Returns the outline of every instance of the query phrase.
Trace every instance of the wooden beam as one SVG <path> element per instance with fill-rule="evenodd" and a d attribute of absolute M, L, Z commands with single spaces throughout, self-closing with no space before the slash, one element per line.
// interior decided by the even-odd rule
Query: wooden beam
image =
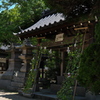
<path fill-rule="evenodd" d="M 74 30 L 77 30 L 75 31 L 80 30 L 87 30 L 89 28 L 87 27 L 81 27 L 79 28 L 74 28 Z"/>
<path fill-rule="evenodd" d="M 37 37 L 37 39 L 45 39 L 45 37 Z"/>

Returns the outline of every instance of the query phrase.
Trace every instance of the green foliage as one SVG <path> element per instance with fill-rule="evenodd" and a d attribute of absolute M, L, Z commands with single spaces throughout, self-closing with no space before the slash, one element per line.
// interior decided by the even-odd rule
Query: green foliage
<path fill-rule="evenodd" d="M 49 56 L 49 50 L 38 47 L 38 49 L 34 52 L 37 54 L 33 55 L 36 57 L 32 59 L 31 62 L 31 66 L 32 66 L 29 71 L 28 74 L 27 79 L 25 84 L 24 89 L 23 91 L 27 93 L 33 92 L 29 90 L 31 90 L 33 85 L 36 85 L 37 80 L 36 80 L 38 75 L 39 69 L 39 65 L 41 64 L 39 64 L 41 59 L 41 55 L 44 54 L 48 54 Z"/>
<path fill-rule="evenodd" d="M 56 94 L 58 94 L 58 98 L 61 100 L 72 100 L 73 87 L 74 87 L 75 82 L 78 70 L 79 66 L 80 58 L 80 51 L 79 51 L 75 50 L 77 51 L 71 52 L 68 54 L 68 63 L 66 67 L 67 68 L 66 71 L 65 75 L 65 79 L 62 85 L 62 87 L 58 93 Z M 70 74 L 68 77 L 68 72 Z"/>
<path fill-rule="evenodd" d="M 67 15 L 66 21 L 67 20 L 69 22 L 73 22 L 71 23 L 75 22 L 82 21 L 94 20 L 94 16 L 96 15 L 97 16 L 99 15 L 100 17 L 100 10 L 99 8 L 100 0 L 70 0 L 72 1 L 68 0 L 52 0 L 54 1 L 50 0 L 44 0 L 47 6 L 48 5 L 51 9 L 56 10 L 59 12 L 61 12 L 65 14 L 66 15 Z"/>
<path fill-rule="evenodd" d="M 18 24 L 19 20 L 20 21 L 18 17 L 18 11 L 17 7 L 13 9 L 8 11 L 6 10 L 1 12 L 0 15 L 0 36 L 1 34 L 0 38 L 0 42 L 3 42 L 5 44 L 11 44 L 13 42 L 18 40 L 18 38 L 13 35 L 13 33 L 15 29 Z"/>
<path fill-rule="evenodd" d="M 0 11 L 11 9 L 9 8 L 12 6 L 14 5 L 12 3 L 8 3 L 7 0 L 0 0 Z"/>
<path fill-rule="evenodd" d="M 85 86 L 86 87 L 93 92 L 98 93 L 100 92 L 100 86 L 99 88 L 100 80 L 100 76 L 99 78 L 100 74 L 100 65 L 99 67 L 100 63 L 100 44 L 91 44 L 83 53 L 81 57 L 81 61 L 79 71 L 78 79 L 81 85 Z"/>
<path fill-rule="evenodd" d="M 78 72 L 80 64 L 80 60 L 82 49 L 83 48 L 79 48 L 78 47 L 80 45 L 80 47 L 82 47 L 83 44 L 82 44 L 84 40 L 83 39 L 84 35 L 79 33 L 78 32 L 73 40 L 77 40 L 76 41 L 74 45 L 74 50 L 69 52 L 68 55 L 67 59 L 66 57 L 67 61 L 66 70 L 65 75 L 65 79 L 62 85 L 62 87 L 58 93 L 57 94 L 59 99 L 62 100 L 72 100 L 73 90 L 74 85 L 75 87 L 75 82 L 77 79 Z M 77 41 L 80 41 L 80 44 L 79 43 L 77 47 L 77 42 Z M 68 46 L 71 47 L 73 47 L 73 45 Z"/>
<path fill-rule="evenodd" d="M 33 45 L 37 45 L 37 41 L 38 43 L 37 38 L 30 38 L 30 40 L 32 44 Z"/>
<path fill-rule="evenodd" d="M 72 87 L 74 84 L 73 85 L 74 82 L 75 81 L 70 78 L 66 77 L 66 78 L 62 85 L 63 85 L 61 89 L 57 94 L 59 99 L 62 100 L 72 100 L 72 93 L 73 91 Z"/>
<path fill-rule="evenodd" d="M 95 35 L 96 43 L 97 41 L 100 45 L 100 22 L 98 22 L 95 27 L 95 33 L 96 33 Z M 100 17 L 99 18 L 100 20 Z"/>
<path fill-rule="evenodd" d="M 33 84 L 36 84 L 36 80 L 38 71 L 39 62 L 41 55 L 41 51 L 38 50 L 40 50 L 39 48 L 36 52 L 38 53 L 34 56 L 36 57 L 32 59 L 31 62 L 31 66 L 32 66 L 29 71 L 28 74 L 27 79 L 25 84 L 24 89 L 23 91 L 27 93 L 28 93 L 32 92 L 30 91 L 32 88 Z"/>
<path fill-rule="evenodd" d="M 59 55 L 58 52 L 54 51 L 56 52 L 53 52 L 49 54 L 49 59 L 48 57 L 46 65 L 48 68 L 48 72 L 47 70 L 46 75 L 50 80 L 55 79 L 56 79 L 56 76 L 58 76 L 60 72 L 59 73 L 60 69 L 60 66 L 61 60 Z"/>
<path fill-rule="evenodd" d="M 28 77 L 26 81 L 25 86 L 23 91 L 26 93 L 32 92 L 30 91 L 33 85 L 33 83 L 35 80 L 36 75 L 36 71 L 34 67 L 35 61 L 34 59 L 32 62 L 32 67 L 29 72 L 28 75 Z"/>
<path fill-rule="evenodd" d="M 46 8 L 46 7 L 43 1 L 41 0 L 2 0 L 1 3 L 2 1 L 2 5 L 0 5 L 0 7 L 2 11 L 0 13 L 0 43 L 9 44 L 13 42 L 13 43 L 19 41 L 17 36 L 14 36 L 13 33 L 14 31 L 14 33 L 22 30 L 19 29 L 19 27 L 20 25 L 22 29 L 24 29 L 30 26 L 31 25 L 33 25 L 41 16 L 42 11 Z M 11 9 L 10 10 L 11 5 L 14 5 L 15 7 Z"/>
<path fill-rule="evenodd" d="M 100 76 L 99 78 L 100 74 L 100 65 L 99 67 L 100 63 L 100 23 L 99 21 L 96 25 L 95 30 L 95 42 L 92 44 L 85 50 L 84 51 L 81 57 L 81 61 L 78 76 L 78 80 L 80 84 L 87 88 L 91 91 L 98 94 L 100 91 L 100 86 L 99 88 L 100 80 Z"/>

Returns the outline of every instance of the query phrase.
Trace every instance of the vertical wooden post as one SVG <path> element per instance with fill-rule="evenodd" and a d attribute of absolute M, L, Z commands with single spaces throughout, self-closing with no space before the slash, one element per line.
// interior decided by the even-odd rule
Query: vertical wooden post
<path fill-rule="evenodd" d="M 63 76 L 63 72 L 64 62 L 64 53 L 65 52 L 61 51 L 61 71 L 60 75 Z"/>

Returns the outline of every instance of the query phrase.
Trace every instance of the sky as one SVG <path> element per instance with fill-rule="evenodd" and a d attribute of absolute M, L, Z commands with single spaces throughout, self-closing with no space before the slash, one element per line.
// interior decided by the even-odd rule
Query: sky
<path fill-rule="evenodd" d="M 11 9 L 15 7 L 15 5 L 12 5 L 12 6 L 8 8 Z M 1 0 L 0 1 L 0 5 L 2 5 Z M 4 9 L 0 9 L 0 13 L 2 10 Z"/>

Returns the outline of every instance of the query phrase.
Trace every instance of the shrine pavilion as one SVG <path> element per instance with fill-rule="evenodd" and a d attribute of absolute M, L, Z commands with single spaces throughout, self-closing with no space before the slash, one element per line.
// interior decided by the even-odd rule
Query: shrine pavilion
<path fill-rule="evenodd" d="M 16 35 L 22 40 L 30 38 L 35 38 L 33 37 L 37 38 L 38 42 L 39 45 L 40 43 L 42 47 L 46 47 L 48 49 L 56 50 L 60 50 L 62 55 L 62 58 L 63 60 L 64 52 L 66 52 L 66 50 L 70 48 L 71 49 L 73 48 L 75 43 L 76 43 L 77 46 L 80 42 L 80 39 L 83 39 L 85 36 L 84 45 L 85 43 L 84 48 L 85 48 L 91 43 L 92 43 L 94 39 L 93 40 L 95 28 L 95 24 L 98 20 L 94 18 L 94 20 L 84 21 L 83 22 L 81 21 L 73 23 L 71 22 L 70 24 L 66 19 L 68 18 L 61 13 L 54 13 L 52 14 L 47 14 L 37 22 L 28 28 L 20 31 L 21 32 L 15 33 L 13 34 Z M 45 42 L 47 43 L 43 42 L 42 44 L 42 39 L 47 39 L 51 41 L 49 42 Z M 63 73 L 63 69 L 61 66 L 61 72 L 60 74 L 62 77 Z M 76 39 L 77 34 L 79 34 L 78 39 Z M 70 45 L 73 45 L 71 48 Z M 62 65 L 63 67 L 63 64 Z"/>
<path fill-rule="evenodd" d="M 42 46 L 40 47 L 45 48 L 54 51 L 59 51 L 61 60 L 60 65 L 59 71 L 59 75 L 55 76 L 57 77 L 57 81 L 56 84 L 51 84 L 50 88 L 55 92 L 59 91 L 60 87 L 61 87 L 61 83 L 63 82 L 65 70 L 65 60 L 67 56 L 68 52 L 73 51 L 77 46 L 77 48 L 82 48 L 84 50 L 87 46 L 88 48 L 89 44 L 93 43 L 94 39 L 95 29 L 95 25 L 97 22 L 98 21 L 97 18 L 92 19 L 94 20 L 89 20 L 74 22 L 68 22 L 67 17 L 68 16 L 65 16 L 61 13 L 49 13 L 44 16 L 37 22 L 31 26 L 17 33 L 15 33 L 13 34 L 17 36 L 22 40 L 26 40 L 30 38 L 36 38 L 38 42 L 37 45 L 38 46 Z M 42 42 L 43 38 L 44 39 L 50 40 L 47 42 Z M 80 44 L 81 41 L 79 40 L 83 40 L 82 41 L 83 46 L 81 47 Z"/>

